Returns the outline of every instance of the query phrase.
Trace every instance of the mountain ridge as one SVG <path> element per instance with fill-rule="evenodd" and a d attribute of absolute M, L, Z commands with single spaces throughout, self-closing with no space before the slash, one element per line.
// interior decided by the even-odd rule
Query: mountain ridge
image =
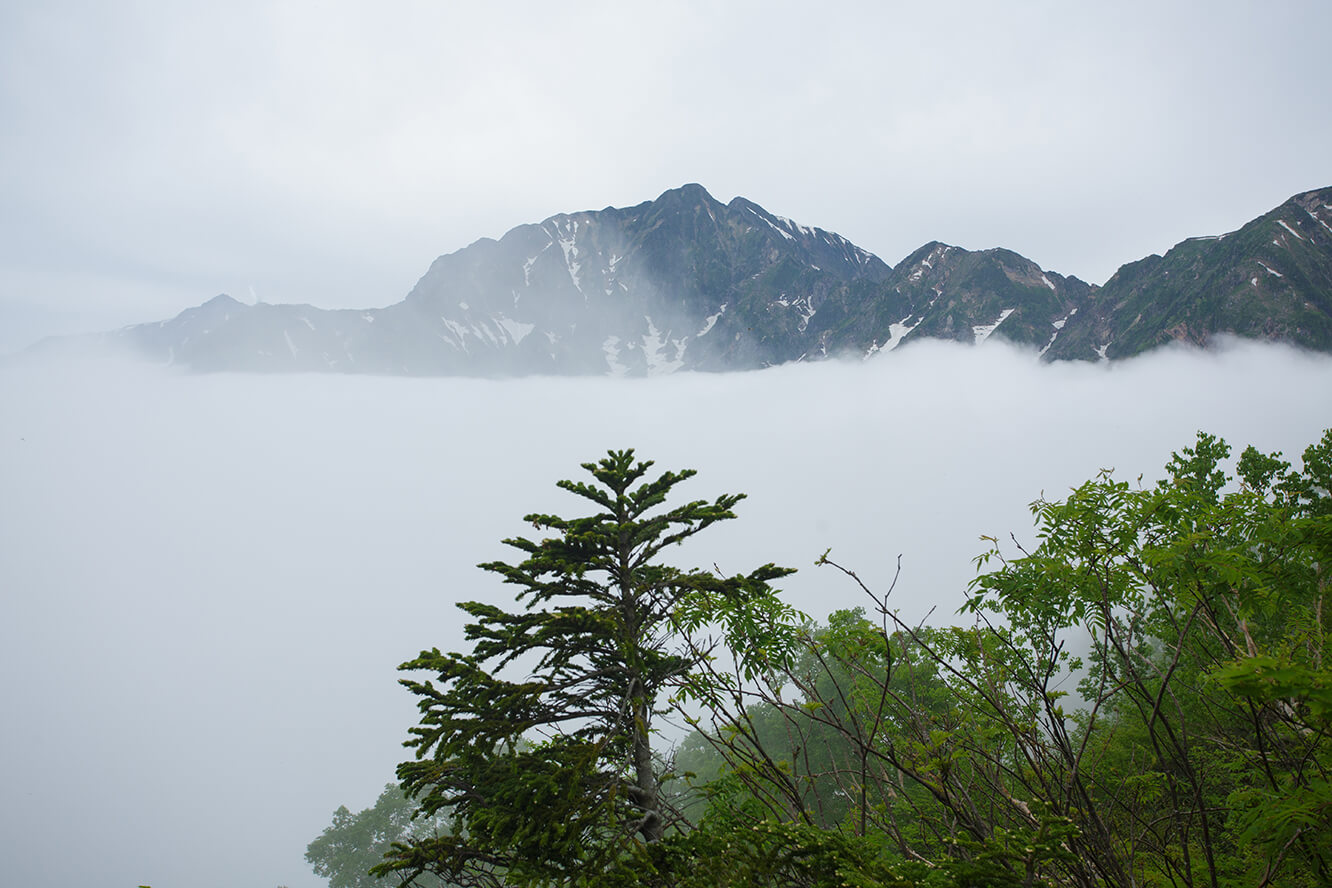
<path fill-rule="evenodd" d="M 1201 345 L 1219 333 L 1280 341 L 1319 351 L 1332 351 L 1332 219 L 1332 187 L 1297 194 L 1270 211 L 1223 235 L 1186 238 L 1162 255 L 1155 254 L 1121 266 L 1095 295 L 1079 326 L 1068 335 L 1068 349 L 1100 339 L 1107 358 L 1127 357 L 1174 340 Z"/>
<path fill-rule="evenodd" d="M 1332 352 L 1332 187 L 1302 193 L 1226 235 L 1184 240 L 1165 252 L 1124 264 L 1102 287 L 1056 273 L 1002 247 L 973 251 L 931 240 L 892 266 L 840 235 L 776 215 L 743 196 L 723 204 L 694 182 L 633 206 L 556 214 L 436 258 L 402 301 L 383 308 L 327 310 L 310 305 L 245 303 L 220 295 L 169 320 L 131 326 L 105 335 L 157 360 L 201 370 L 358 372 L 421 375 L 652 374 L 686 370 L 726 371 L 849 354 L 864 357 L 928 338 L 981 343 L 993 336 L 1033 350 L 1044 360 L 1118 360 L 1176 340 L 1202 345 L 1219 333 L 1286 342 Z"/>

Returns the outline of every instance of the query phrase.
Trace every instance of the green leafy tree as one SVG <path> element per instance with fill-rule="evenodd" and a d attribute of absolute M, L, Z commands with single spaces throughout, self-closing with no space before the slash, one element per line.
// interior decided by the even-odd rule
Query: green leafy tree
<path fill-rule="evenodd" d="M 667 497 L 693 470 L 648 475 L 652 465 L 625 449 L 584 465 L 593 482 L 559 481 L 558 486 L 595 507 L 591 515 L 570 519 L 535 513 L 523 519 L 543 535 L 504 540 L 524 555 L 516 564 L 497 561 L 479 565 L 517 587 L 521 611 L 475 601 L 458 604 L 470 619 L 464 631 L 473 648 L 465 653 L 424 652 L 400 668 L 434 673 L 434 680 L 401 682 L 418 697 L 421 719 L 406 744 L 417 756 L 399 767 L 397 776 L 426 816 L 449 811 L 457 833 L 398 843 L 391 859 L 377 870 L 409 879 L 426 872 L 463 885 L 604 883 L 605 874 L 661 841 L 679 820 L 661 788 L 668 769 L 655 742 L 657 721 L 671 704 L 672 692 L 697 684 L 700 665 L 714 653 L 696 634 L 705 624 L 728 626 L 728 636 L 750 645 L 738 655 L 744 663 L 772 656 L 739 627 L 786 620 L 792 613 L 777 602 L 769 583 L 791 572 L 770 564 L 731 578 L 664 563 L 664 551 L 719 521 L 731 519 L 740 493 L 667 507 Z"/>
<path fill-rule="evenodd" d="M 317 875 L 327 879 L 330 888 L 382 888 L 381 880 L 369 874 L 371 869 L 381 863 L 395 842 L 408 842 L 414 837 L 423 839 L 448 830 L 444 818 L 414 818 L 416 807 L 396 784 L 388 784 L 372 806 L 354 814 L 343 805 L 334 812 L 331 824 L 307 846 L 305 858 Z M 431 888 L 446 884 L 437 878 L 425 876 L 417 884 Z"/>
<path fill-rule="evenodd" d="M 1205 433 L 1168 463 L 1164 481 L 1143 490 L 1105 476 L 1081 486 L 1065 501 L 1035 503 L 1041 544 L 979 579 L 970 607 L 977 615 L 992 607 L 1012 626 L 1009 637 L 1031 667 L 1010 683 L 1035 716 L 1024 733 L 1025 773 L 1053 809 L 1076 820 L 1080 853 L 1105 880 L 1200 885 L 1326 884 L 1331 877 L 1332 798 L 1326 788 L 1332 753 L 1320 714 L 1323 682 L 1328 678 L 1327 592 L 1332 526 L 1327 488 L 1332 462 L 1332 432 L 1305 451 L 1303 469 L 1249 447 L 1230 476 L 1225 467 L 1230 447 Z M 1088 630 L 1088 653 L 1081 665 L 1065 661 L 1068 633 L 1077 628 Z M 1075 708 L 1056 685 L 1065 669 L 1077 678 L 1082 705 Z"/>
<path fill-rule="evenodd" d="M 1332 881 L 1332 649 L 1328 598 L 1332 543 L 1332 441 L 1332 431 L 1304 452 L 1302 468 L 1249 448 L 1228 473 L 1228 445 L 1207 434 L 1169 460 L 1162 482 L 1143 488 L 1104 474 L 1076 488 L 1065 500 L 1033 503 L 1039 545 L 1014 551 L 993 539 L 963 611 L 975 621 L 970 626 L 934 628 L 904 624 L 885 595 L 874 595 L 874 623 L 843 612 L 807 637 L 805 651 L 756 685 L 733 682 L 728 693 L 716 691 L 708 738 L 723 762 L 709 788 L 725 811 L 723 827 L 748 817 L 755 861 L 816 858 L 771 856 L 785 846 L 814 851 L 801 837 L 812 827 L 837 830 L 857 855 L 839 854 L 836 875 L 809 873 L 832 884 L 893 860 L 926 866 L 931 879 L 957 878 L 960 884 L 1074 886 L 1315 886 Z M 755 846 L 773 823 L 785 824 L 781 846 Z"/>
<path fill-rule="evenodd" d="M 938 711 L 939 719 L 956 706 L 936 667 L 913 640 L 899 633 L 885 633 L 858 609 L 833 613 L 824 627 L 807 627 L 786 667 L 745 685 L 735 683 L 732 698 L 750 702 L 741 708 L 728 706 L 720 694 L 707 718 L 696 721 L 699 730 L 681 745 L 676 758 L 679 769 L 711 779 L 708 794 L 728 793 L 729 815 L 760 819 L 797 820 L 812 826 L 842 830 L 859 836 L 886 835 L 879 817 L 895 799 L 893 815 L 899 823 L 910 807 L 906 797 L 919 793 L 917 787 L 903 786 L 897 768 L 875 749 L 892 744 L 915 742 L 923 738 L 906 736 L 917 723 L 902 717 L 918 706 Z M 740 802 L 736 789 L 751 798 Z"/>
<path fill-rule="evenodd" d="M 968 633 L 894 624 L 895 617 L 880 598 L 882 620 L 871 623 L 860 610 L 834 612 L 826 626 L 811 629 L 787 667 L 743 688 L 736 698 L 751 701 L 742 708 L 717 707 L 699 734 L 688 739 L 676 761 L 694 771 L 717 775 L 703 790 L 713 805 L 702 819 L 703 831 L 726 841 L 728 866 L 744 865 L 758 886 L 873 884 L 999 886 L 1064 884 L 1049 873 L 1071 856 L 1064 846 L 1070 831 L 1067 822 L 1036 809 L 1018 820 L 1001 809 L 1008 804 L 994 782 L 1015 742 L 984 713 L 980 684 L 948 671 L 962 661 L 956 641 Z"/>

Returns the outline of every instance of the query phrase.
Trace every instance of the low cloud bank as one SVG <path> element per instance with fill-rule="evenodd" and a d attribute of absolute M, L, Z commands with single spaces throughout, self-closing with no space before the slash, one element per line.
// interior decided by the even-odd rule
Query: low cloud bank
<path fill-rule="evenodd" d="M 111 358 L 0 368 L 0 584 L 7 608 L 0 630 L 3 814 L 0 849 L 15 883 L 318 885 L 301 856 L 337 805 L 368 806 L 391 773 L 415 714 L 393 668 L 423 647 L 457 648 L 462 641 L 452 602 L 475 597 L 509 601 L 512 593 L 474 564 L 509 554 L 500 538 L 524 532 L 523 513 L 575 513 L 582 503 L 553 486 L 610 448 L 633 447 L 663 468 L 698 468 L 683 493 L 698 498 L 746 491 L 737 520 L 708 531 L 678 553 L 682 563 L 740 571 L 770 560 L 801 569 L 783 586 L 791 602 L 816 617 L 862 602 L 845 577 L 811 565 L 826 548 L 875 588 L 886 589 L 902 554 L 897 603 L 907 615 L 950 619 L 971 576 L 981 534 L 1031 539 L 1028 503 L 1042 493 L 1055 498 L 1104 467 L 1146 484 L 1200 429 L 1294 458 L 1331 423 L 1332 358 L 1235 341 L 1212 353 L 1168 350 L 1118 365 L 1046 365 L 995 342 L 979 349 L 924 342 L 869 362 L 787 366 L 754 373 L 645 379 L 432 380 L 313 376 L 186 375 Z"/>

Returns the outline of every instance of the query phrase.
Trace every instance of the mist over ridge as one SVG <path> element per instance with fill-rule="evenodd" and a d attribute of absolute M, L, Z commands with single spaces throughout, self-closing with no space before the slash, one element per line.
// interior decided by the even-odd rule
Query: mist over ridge
<path fill-rule="evenodd" d="M 1304 192 L 1226 234 L 1190 238 L 1159 254 L 1129 261 L 1100 288 L 1045 268 L 1007 248 L 970 250 L 937 241 L 926 243 L 892 266 L 838 234 L 780 216 L 741 196 L 723 204 L 695 183 L 632 206 L 558 214 L 438 257 L 403 300 L 381 308 L 326 310 L 311 305 L 243 303 L 223 293 L 170 319 L 133 325 L 104 335 L 154 360 L 199 371 L 316 372 L 429 376 L 658 375 L 686 370 L 735 371 L 846 356 L 866 356 L 931 339 L 979 344 L 992 337 L 1039 351 L 1043 360 L 1114 361 L 1177 342 L 1204 346 L 1227 334 L 1332 352 L 1332 188 Z"/>
<path fill-rule="evenodd" d="M 1026 504 L 1043 492 L 1054 498 L 1104 467 L 1147 484 L 1200 429 L 1294 459 L 1332 420 L 1332 358 L 1236 340 L 1208 353 L 1176 347 L 1118 363 L 1048 365 L 995 339 L 979 348 L 925 341 L 884 360 L 789 365 L 741 374 L 680 373 L 643 379 L 537 377 L 506 381 L 315 375 L 190 374 L 105 355 L 57 363 L 30 361 L 0 369 L 0 577 L 11 615 L 0 627 L 8 731 L 3 739 L 3 854 L 17 883 L 317 885 L 300 856 L 337 805 L 365 806 L 390 776 L 414 712 L 393 668 L 423 647 L 458 645 L 457 599 L 509 598 L 509 590 L 472 565 L 508 554 L 499 539 L 523 531 L 522 514 L 578 508 L 554 483 L 611 448 L 632 447 L 662 468 L 699 470 L 681 491 L 691 497 L 745 491 L 738 516 L 678 551 L 681 562 L 738 571 L 770 560 L 800 569 L 784 586 L 787 599 L 816 618 L 861 602 L 845 580 L 811 564 L 826 549 L 876 588 L 887 588 L 898 553 L 904 556 L 896 597 L 904 613 L 949 618 L 972 571 L 981 533 L 1030 539 Z M 73 855 L 65 847 L 71 798 L 98 828 Z"/>

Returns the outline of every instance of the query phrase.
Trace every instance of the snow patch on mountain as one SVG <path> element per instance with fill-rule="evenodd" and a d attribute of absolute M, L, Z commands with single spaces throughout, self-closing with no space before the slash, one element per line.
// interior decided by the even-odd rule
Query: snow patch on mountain
<path fill-rule="evenodd" d="M 807 296 L 804 300 L 805 308 L 801 315 L 801 319 L 798 324 L 798 330 L 802 333 L 806 331 L 809 322 L 817 311 L 812 302 L 812 297 Z"/>
<path fill-rule="evenodd" d="M 817 236 L 817 230 L 811 227 L 804 226 L 789 219 L 781 216 L 773 216 L 784 226 L 790 230 L 812 238 Z"/>
<path fill-rule="evenodd" d="M 1038 354 L 1038 357 L 1043 357 L 1053 344 L 1069 319 L 1078 312 L 1076 306 L 1070 310 L 1068 314 L 1052 322 L 1053 332 L 1050 338 Z"/>
<path fill-rule="evenodd" d="M 1290 234 L 1303 241 L 1305 238 L 1283 220 L 1277 220 L 1279 225 L 1286 229 Z"/>
<path fill-rule="evenodd" d="M 999 317 L 994 323 L 986 325 L 977 325 L 973 326 L 974 344 L 978 345 L 984 342 L 1016 309 L 1010 308 L 1002 311 Z"/>
<path fill-rule="evenodd" d="M 674 372 L 683 366 L 684 340 L 669 340 L 656 326 L 651 317 L 647 316 L 645 320 L 648 332 L 642 337 L 644 355 L 647 365 L 648 375 L 659 375 Z M 665 353 L 669 345 L 674 345 L 674 357 L 670 357 Z"/>
<path fill-rule="evenodd" d="M 901 321 L 890 324 L 889 331 L 889 339 L 882 348 L 886 351 L 890 351 L 896 348 L 905 336 L 909 334 L 920 322 L 919 317 L 915 324 L 908 324 L 912 316 L 909 315 Z"/>
<path fill-rule="evenodd" d="M 550 241 L 535 255 L 526 259 L 523 264 L 524 282 L 526 286 L 531 287 L 531 270 L 535 264 L 539 259 L 555 242 L 552 236 Z"/>
<path fill-rule="evenodd" d="M 705 335 L 711 330 L 718 320 L 726 312 L 727 304 L 723 303 L 717 313 L 709 316 L 705 319 L 705 323 L 703 327 L 695 336 L 695 338 L 700 338 Z"/>
<path fill-rule="evenodd" d="M 911 281 L 920 281 L 927 269 L 932 270 L 935 262 L 941 259 L 951 250 L 951 246 L 942 244 L 937 246 L 926 256 L 921 259 L 917 267 L 910 275 L 908 279 Z"/>
<path fill-rule="evenodd" d="M 453 344 L 455 345 L 465 353 L 469 351 L 467 347 L 466 338 L 470 330 L 461 324 L 446 317 L 441 317 L 441 320 L 445 327 L 453 336 Z M 442 334 L 440 338 L 444 338 Z"/>
<path fill-rule="evenodd" d="M 789 241 L 795 241 L 795 237 L 789 232 L 778 226 L 775 222 L 759 213 L 756 209 L 749 207 L 749 211 L 770 227 L 774 231 Z"/>
<path fill-rule="evenodd" d="M 610 335 L 603 341 L 602 349 L 610 376 L 626 376 L 629 371 L 628 366 L 620 362 L 619 357 L 621 353 L 620 340 L 618 336 Z"/>
<path fill-rule="evenodd" d="M 514 345 L 520 344 L 535 328 L 535 324 L 524 323 L 511 319 L 501 315 L 496 319 L 508 334 Z"/>
<path fill-rule="evenodd" d="M 576 289 L 581 293 L 583 292 L 580 277 L 581 263 L 577 261 L 579 252 L 573 235 L 567 238 L 560 238 L 559 243 L 564 253 L 566 265 L 571 279 Z"/>

